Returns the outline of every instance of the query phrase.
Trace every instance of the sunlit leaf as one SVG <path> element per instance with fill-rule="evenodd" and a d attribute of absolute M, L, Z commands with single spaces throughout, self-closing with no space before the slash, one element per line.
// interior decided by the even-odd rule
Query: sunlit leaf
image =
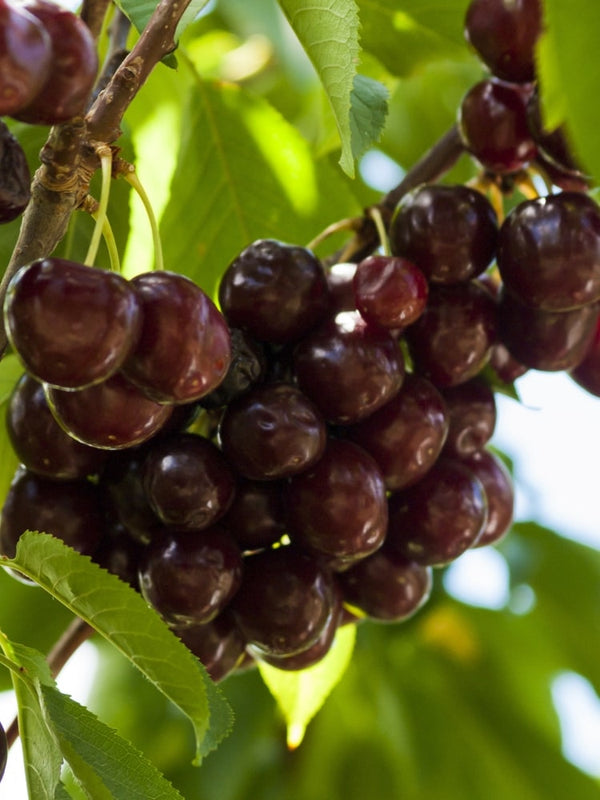
<path fill-rule="evenodd" d="M 276 700 L 286 722 L 288 747 L 293 749 L 300 745 L 309 722 L 323 705 L 329 695 L 341 679 L 348 666 L 353 650 L 355 638 L 355 627 L 351 624 L 338 629 L 333 645 L 325 657 L 315 665 L 300 671 L 287 671 L 278 669 L 262 662 L 258 665 L 264 681 Z"/>
<path fill-rule="evenodd" d="M 353 158 L 360 158 L 364 153 L 379 137 L 383 129 L 386 119 L 388 107 L 387 105 L 388 91 L 383 85 L 372 79 L 361 75 L 356 75 L 352 92 L 350 121 Z"/>

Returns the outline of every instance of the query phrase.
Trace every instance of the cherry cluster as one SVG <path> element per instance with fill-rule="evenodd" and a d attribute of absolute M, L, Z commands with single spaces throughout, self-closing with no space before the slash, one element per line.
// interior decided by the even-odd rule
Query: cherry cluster
<path fill-rule="evenodd" d="M 98 58 L 95 42 L 88 28 L 79 16 L 49 0 L 26 0 L 19 2 L 0 0 L 0 115 L 31 124 L 52 125 L 65 122 L 83 113 L 97 76 Z M 0 122 L 0 222 L 9 222 L 23 212 L 30 198 L 30 173 L 23 150 L 4 122 Z"/>

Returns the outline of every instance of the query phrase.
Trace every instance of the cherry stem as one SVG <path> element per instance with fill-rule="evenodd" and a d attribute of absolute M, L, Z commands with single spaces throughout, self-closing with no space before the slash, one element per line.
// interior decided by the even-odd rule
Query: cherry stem
<path fill-rule="evenodd" d="M 354 217 L 350 218 L 346 218 L 329 225 L 306 245 L 306 249 L 313 250 L 320 244 L 328 238 L 337 233 L 343 231 L 357 231 L 361 225 L 362 219 L 361 217 Z"/>
<path fill-rule="evenodd" d="M 134 169 L 124 173 L 124 178 L 132 187 L 137 193 L 143 204 L 147 214 L 151 229 L 153 241 L 155 257 L 155 270 L 164 270 L 164 263 L 162 247 L 157 219 L 148 196 Z"/>
<path fill-rule="evenodd" d="M 88 640 L 95 631 L 87 622 L 77 616 L 71 623 L 48 654 L 47 659 L 53 679 L 56 678 L 69 659 L 84 642 Z M 18 715 L 13 720 L 6 730 L 7 743 L 9 750 L 19 736 L 18 721 Z"/>
<path fill-rule="evenodd" d="M 112 150 L 106 145 L 100 145 L 97 149 L 97 153 L 100 159 L 102 179 L 100 199 L 97 213 L 95 218 L 96 222 L 87 253 L 83 263 L 89 267 L 94 264 L 102 235 L 106 218 L 110 192 L 112 168 Z"/>
<path fill-rule="evenodd" d="M 390 240 L 386 228 L 381 211 L 376 207 L 369 208 L 369 214 L 373 221 L 376 227 L 383 253 L 386 256 L 391 256 Z"/>

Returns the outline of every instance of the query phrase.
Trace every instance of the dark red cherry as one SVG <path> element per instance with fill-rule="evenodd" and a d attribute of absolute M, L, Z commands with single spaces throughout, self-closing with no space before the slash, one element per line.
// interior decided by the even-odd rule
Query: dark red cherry
<path fill-rule="evenodd" d="M 310 399 L 296 387 L 283 383 L 274 383 L 256 387 L 230 404 L 223 415 L 219 431 L 222 449 L 226 457 L 241 476 L 254 480 L 267 480 L 278 479 L 294 475 L 308 468 L 320 458 L 325 447 L 326 435 L 326 426 L 321 414 Z"/>
<path fill-rule="evenodd" d="M 220 682 L 238 667 L 245 655 L 245 641 L 235 622 L 233 615 L 226 609 L 210 622 L 179 628 L 174 628 L 174 632 L 200 661 L 204 666 L 213 681 Z"/>
<path fill-rule="evenodd" d="M 9 130 L 5 123 L 0 120 L 0 223 L 6 223 L 11 221 L 24 211 L 30 199 L 31 194 L 30 190 L 31 176 L 27 160 L 24 151 L 17 139 Z"/>
<path fill-rule="evenodd" d="M 279 344 L 295 341 L 312 329 L 328 308 L 328 289 L 322 265 L 312 252 L 302 247 L 289 245 L 275 240 L 263 239 L 250 244 L 229 266 L 222 277 L 219 288 L 219 304 L 231 327 L 245 328 L 256 340 Z"/>
<path fill-rule="evenodd" d="M 535 75 L 535 45 L 542 29 L 542 6 L 540 0 L 470 0 L 465 21 L 465 36 L 494 75 L 505 80 L 517 83 L 534 81 Z"/>
<path fill-rule="evenodd" d="M 143 320 L 139 341 L 123 367 L 124 375 L 156 402 L 179 404 L 190 403 L 205 396 L 218 386 L 225 377 L 231 361 L 231 341 L 227 323 L 209 297 L 186 276 L 166 271 L 156 271 L 138 275 L 131 282 L 141 305 Z"/>
<path fill-rule="evenodd" d="M 440 283 L 455 283 L 471 279 L 484 271 L 495 256 L 498 229 L 496 213 L 490 203 L 482 193 L 465 186 L 424 185 L 416 189 L 401 200 L 395 212 L 390 228 L 390 241 L 392 252 L 415 263 L 430 281 Z"/>
<path fill-rule="evenodd" d="M 46 396 L 53 414 L 61 426 L 73 437 L 83 443 L 94 447 L 112 450 L 131 447 L 141 444 L 156 434 L 172 415 L 172 407 L 154 402 L 118 373 L 105 381 L 77 391 L 68 391 L 46 386 Z"/>
<path fill-rule="evenodd" d="M 0 116 L 13 115 L 25 107 L 39 92 L 47 76 L 52 56 L 52 46 L 50 36 L 41 23 L 34 16 L 19 5 L 3 0 L 0 4 Z"/>
<path fill-rule="evenodd" d="M 88 555 L 92 555 L 103 537 L 105 528 L 97 488 L 90 481 L 53 481 L 20 468 L 17 472 L 8 491 L 1 514 L 0 527 L 0 546 L 3 554 L 11 558 L 15 556 L 17 543 L 22 533 L 28 530 L 51 534 L 79 552 Z"/>
<path fill-rule="evenodd" d="M 456 460 L 440 459 L 434 466 L 417 484 L 391 496 L 389 506 L 390 511 L 387 543 L 405 558 L 427 566 L 442 566 L 452 561 L 476 543 L 483 531 L 487 520 L 487 501 L 483 485 L 468 467 Z"/>
<path fill-rule="evenodd" d="M 461 458 L 469 456 L 482 449 L 491 438 L 494 432 L 496 423 L 496 406 L 494 393 L 487 382 L 482 378 L 478 376 L 469 381 L 454 387 L 447 388 L 441 391 L 449 413 L 449 429 L 444 448 L 444 454 Z"/>
<path fill-rule="evenodd" d="M 397 395 L 370 416 L 347 429 L 348 436 L 366 450 L 374 458 L 382 472 L 387 489 L 396 490 L 415 483 L 433 466 L 439 455 L 447 435 L 449 420 L 446 405 L 440 393 L 431 382 L 416 373 L 406 375 L 402 388 Z"/>
<path fill-rule="evenodd" d="M 431 568 L 407 560 L 385 544 L 380 550 L 361 561 L 339 576 L 338 580 L 342 588 L 344 600 L 373 619 L 388 622 L 397 622 L 406 620 L 419 610 L 428 600 L 433 585 Z"/>
<path fill-rule="evenodd" d="M 82 388 L 105 380 L 119 369 L 137 342 L 141 325 L 140 307 L 135 293 L 128 282 L 118 274 L 59 258 L 41 259 L 21 268 L 10 282 L 4 306 L 6 331 L 11 343 L 28 372 L 42 382 L 65 389 Z"/>
<path fill-rule="evenodd" d="M 39 20 L 49 35 L 52 45 L 52 57 L 45 75 L 45 81 L 31 102 L 12 116 L 26 123 L 52 125 L 61 123 L 84 113 L 98 70 L 98 57 L 95 41 L 90 31 L 81 18 L 69 10 L 46 0 L 25 0 L 24 8 Z"/>
<path fill-rule="evenodd" d="M 391 333 L 379 327 L 370 325 L 356 312 L 344 312 L 327 321 L 299 342 L 294 351 L 294 364 L 299 386 L 313 401 L 329 422 L 340 424 L 350 424 L 368 416 L 394 396 L 401 387 L 404 376 L 404 361 L 400 348 Z"/>
<path fill-rule="evenodd" d="M 193 532 L 165 531 L 162 536 L 156 536 L 146 549 L 139 571 L 140 586 L 143 596 L 163 617 L 169 624 L 180 627 L 210 622 L 225 608 L 237 591 L 242 577 L 242 558 L 238 547 L 225 530 L 216 525 L 203 531 Z"/>
<path fill-rule="evenodd" d="M 271 481 L 253 481 L 241 479 L 237 484 L 234 499 L 229 509 L 223 518 L 222 523 L 244 551 L 251 551 L 271 546 L 279 541 L 287 530 L 286 520 L 284 510 L 285 506 L 284 502 L 285 482 Z"/>
<path fill-rule="evenodd" d="M 301 551 L 293 546 L 284 546 L 276 549 L 262 551 L 244 558 L 244 574 L 241 586 L 232 602 L 232 608 L 238 625 L 247 642 L 267 655 L 290 656 L 305 650 L 317 641 L 328 621 L 338 595 L 331 573 L 320 564 L 316 557 Z"/>
<path fill-rule="evenodd" d="M 10 397 L 6 418 L 7 429 L 12 446 L 21 463 L 31 471 L 46 477 L 64 480 L 72 480 L 86 477 L 100 472 L 107 458 L 107 453 L 78 442 L 64 431 L 54 417 L 48 405 L 43 385 L 28 374 L 24 374 L 15 387 Z"/>
<path fill-rule="evenodd" d="M 508 532 L 513 519 L 514 503 L 514 492 L 512 480 L 509 472 L 500 459 L 488 450 L 484 449 L 474 453 L 462 461 L 481 482 L 485 491 L 488 508 L 488 514 L 486 523 L 480 536 L 474 546 L 481 547 L 496 543 Z"/>
<path fill-rule="evenodd" d="M 353 281 L 356 308 L 368 322 L 390 329 L 399 329 L 411 324 L 420 316 L 426 305 L 428 293 L 428 285 L 425 277 L 419 268 L 406 258 L 378 255 L 372 255 L 362 260 L 357 266 Z"/>
<path fill-rule="evenodd" d="M 536 156 L 537 148 L 528 127 L 526 107 L 531 91 L 520 86 L 492 79 L 482 81 L 471 88 L 462 100 L 459 112 L 459 127 L 465 145 L 469 151 L 481 164 L 488 171 L 499 174 L 513 173 L 527 166 Z"/>
<path fill-rule="evenodd" d="M 563 192 L 558 194 L 525 201 L 512 210 L 507 216 L 500 230 L 498 253 L 498 266 L 505 286 L 524 303 L 548 311 L 566 311 L 592 303 L 600 299 L 600 208 L 591 197 L 577 192 Z"/>
<path fill-rule="evenodd" d="M 286 508 L 292 541 L 323 556 L 333 569 L 342 569 L 373 552 L 382 544 L 386 534 L 388 513 L 385 487 L 382 474 L 373 458 L 359 446 L 349 441 L 330 439 L 324 454 L 314 467 L 291 480 L 286 496 Z"/>

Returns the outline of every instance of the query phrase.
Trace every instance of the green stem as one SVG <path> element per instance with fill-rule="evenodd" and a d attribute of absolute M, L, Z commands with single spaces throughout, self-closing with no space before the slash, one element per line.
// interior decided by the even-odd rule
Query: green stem
<path fill-rule="evenodd" d="M 110 187 L 112 171 L 112 152 L 108 146 L 103 146 L 97 149 L 101 164 L 102 179 L 100 200 L 98 210 L 95 216 L 96 223 L 84 262 L 87 266 L 93 266 L 104 229 L 110 192 Z"/>
<path fill-rule="evenodd" d="M 391 256 L 391 251 L 389 239 L 380 209 L 376 207 L 371 207 L 369 210 L 369 214 L 375 225 L 382 249 L 385 256 Z"/>
<path fill-rule="evenodd" d="M 152 233 L 155 255 L 155 270 L 164 270 L 164 262 L 161 242 L 158 225 L 153 209 L 147 194 L 136 173 L 132 171 L 124 174 L 124 178 L 138 194 L 143 204 L 147 214 Z"/>
<path fill-rule="evenodd" d="M 108 217 L 105 217 L 102 233 L 109 255 L 111 270 L 117 273 L 120 273 L 120 259 L 118 249 L 112 228 L 108 219 Z M 91 215 L 94 220 L 98 221 L 98 212 L 91 213 Z"/>

